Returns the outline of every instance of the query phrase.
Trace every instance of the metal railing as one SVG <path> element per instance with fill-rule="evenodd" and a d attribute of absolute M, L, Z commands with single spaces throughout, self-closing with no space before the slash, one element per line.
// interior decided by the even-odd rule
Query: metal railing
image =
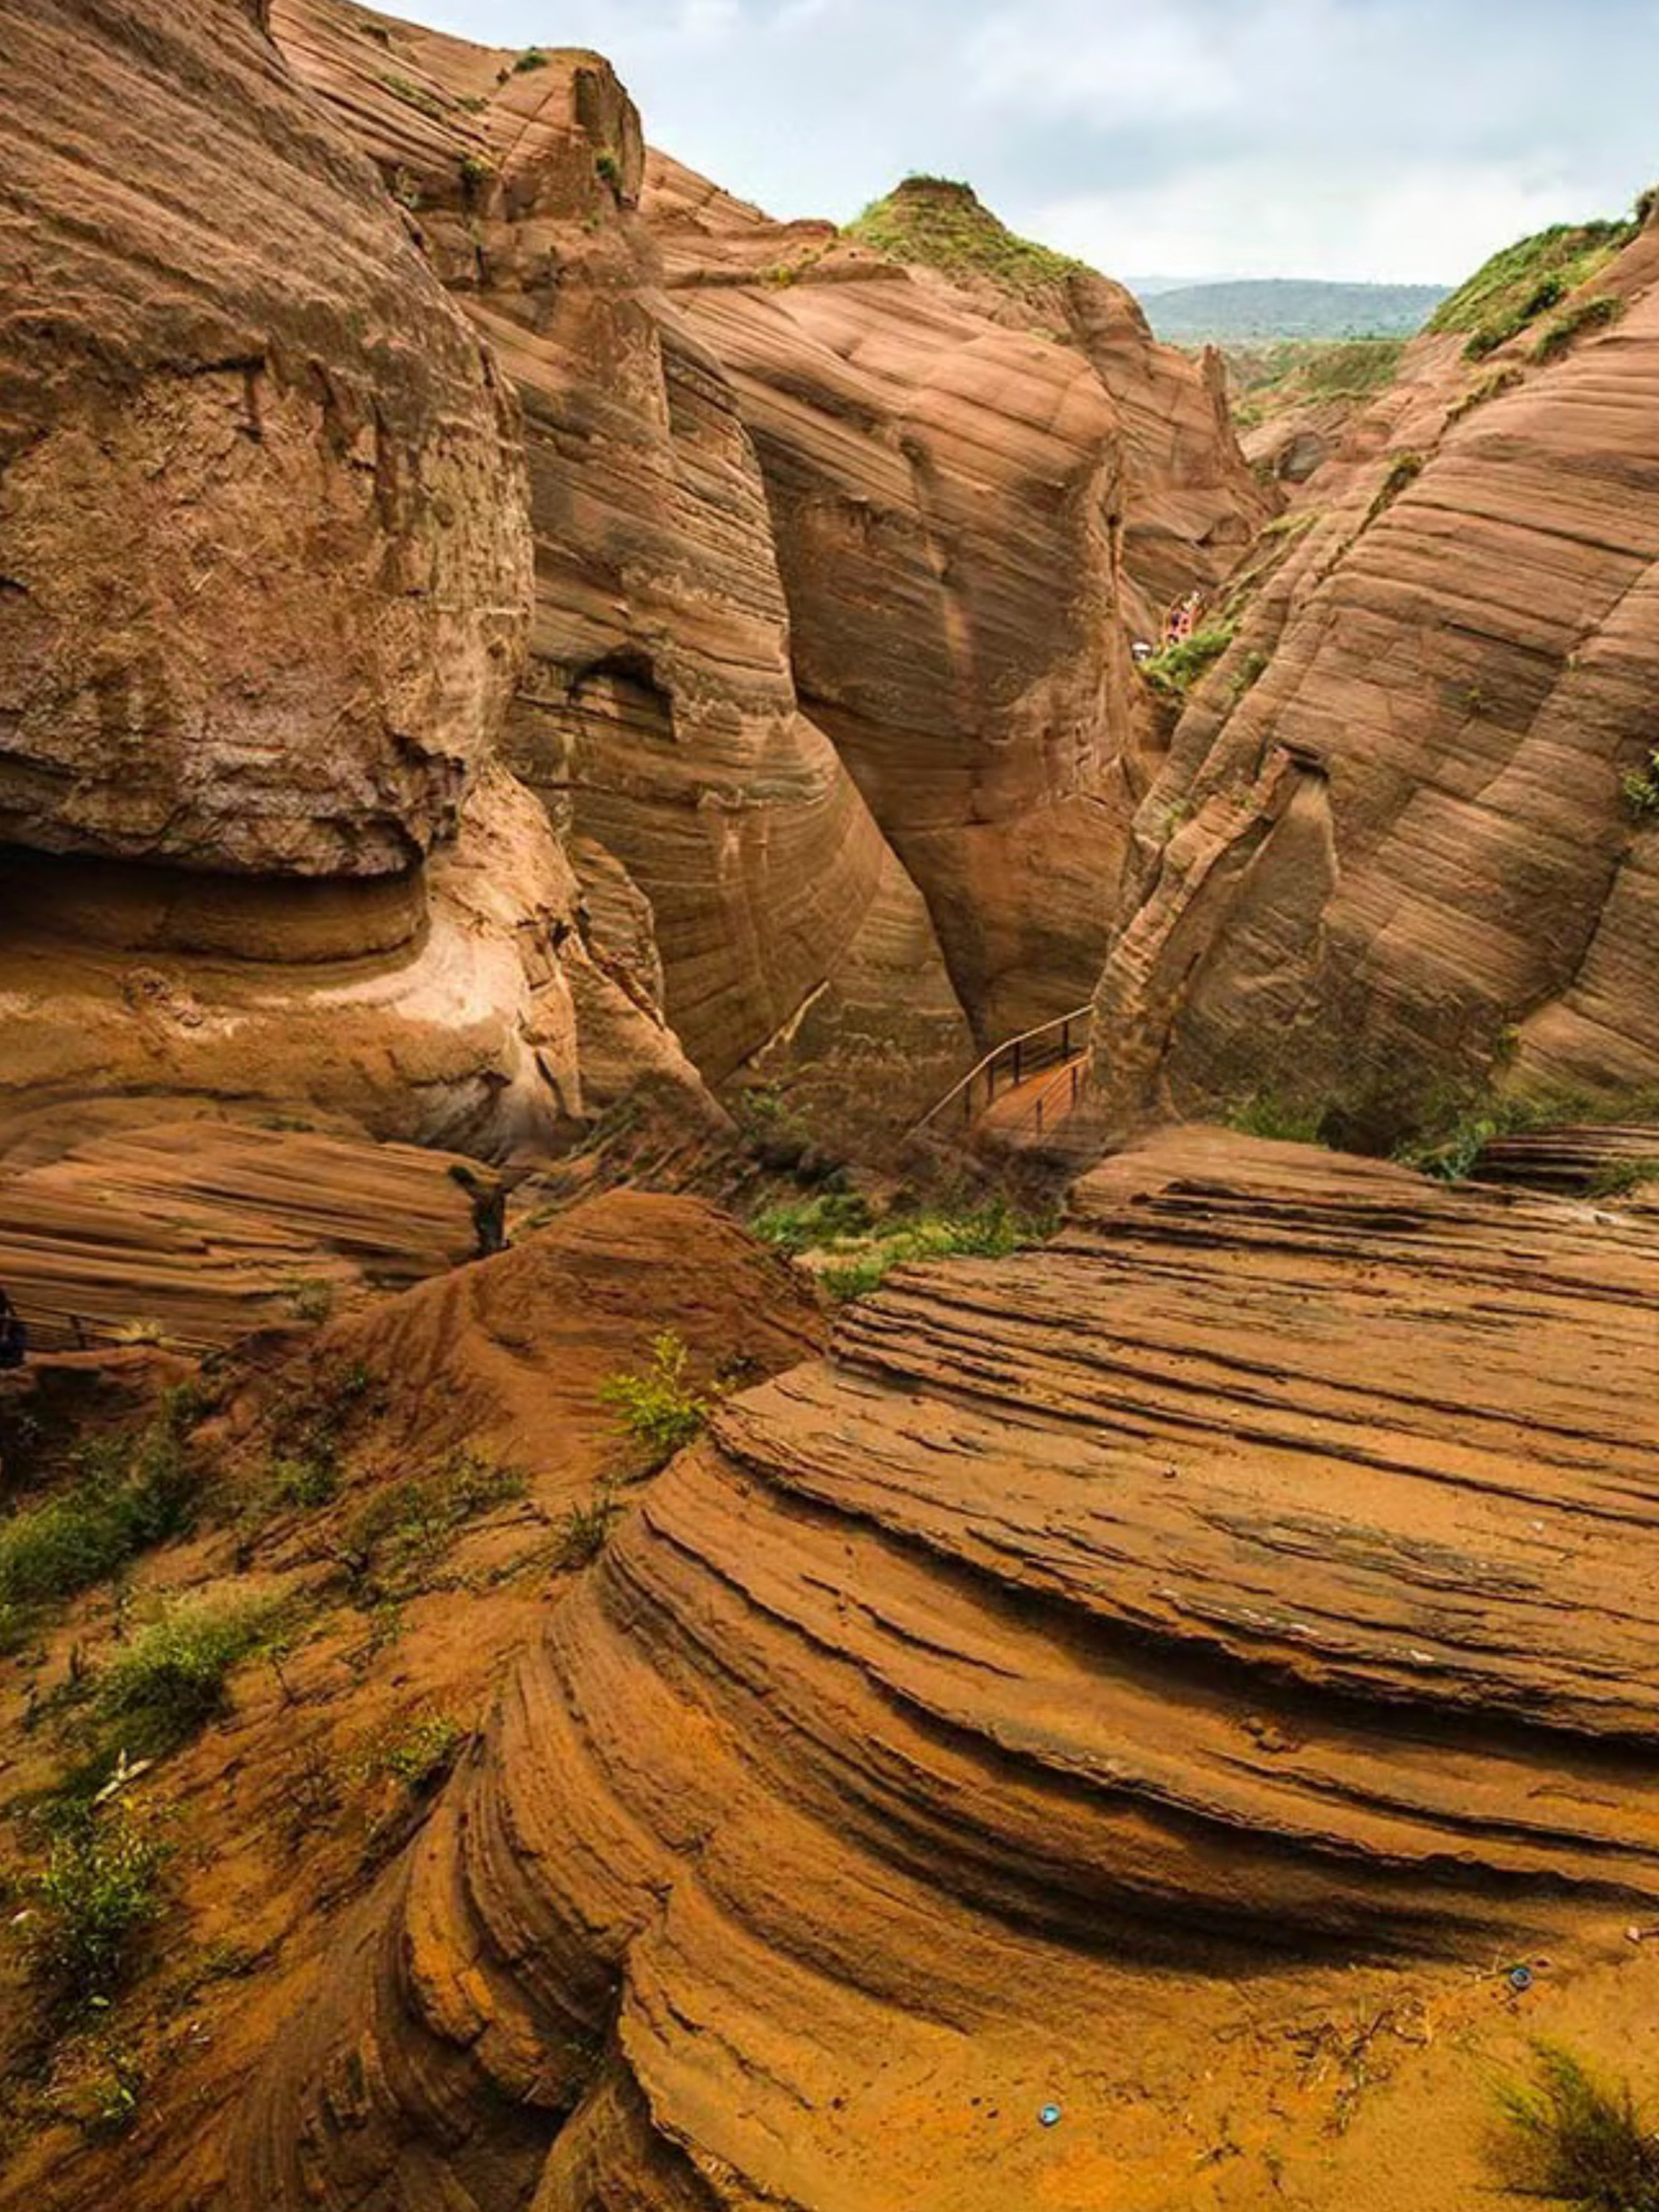
<path fill-rule="evenodd" d="M 1045 1070 L 1075 1065 L 1079 1092 L 1093 1006 L 1087 1004 L 999 1045 L 970 1071 L 908 1133 L 913 1139 L 959 1117 L 964 1129 L 971 1129 L 996 1099 Z"/>

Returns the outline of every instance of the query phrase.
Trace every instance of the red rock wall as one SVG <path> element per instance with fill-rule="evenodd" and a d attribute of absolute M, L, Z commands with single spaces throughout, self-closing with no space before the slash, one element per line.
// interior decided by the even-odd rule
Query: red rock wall
<path fill-rule="evenodd" d="M 1450 338 L 1422 341 L 1396 388 L 1354 430 L 1261 564 L 1270 574 L 1233 649 L 1193 700 L 1135 827 L 1139 860 L 1098 1002 L 1099 1082 L 1122 1114 L 1278 1090 L 1333 1112 L 1339 1134 L 1387 1142 L 1455 1092 L 1496 1080 L 1536 1088 L 1616 1092 L 1659 1081 L 1659 846 L 1622 795 L 1658 737 L 1651 708 L 1659 671 L 1659 237 L 1649 231 L 1588 289 L 1624 302 L 1622 320 L 1587 328 L 1558 360 L 1536 359 L 1537 332 L 1475 367 Z"/>

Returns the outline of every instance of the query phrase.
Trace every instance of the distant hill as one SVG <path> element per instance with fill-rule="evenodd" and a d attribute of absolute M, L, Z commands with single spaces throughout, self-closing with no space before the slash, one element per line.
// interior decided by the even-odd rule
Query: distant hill
<path fill-rule="evenodd" d="M 1156 294 L 1143 304 L 1158 337 L 1180 344 L 1211 339 L 1220 343 L 1276 338 L 1333 339 L 1360 336 L 1412 336 L 1447 296 L 1446 286 L 1351 283 L 1290 280 L 1256 280 L 1196 285 Z"/>

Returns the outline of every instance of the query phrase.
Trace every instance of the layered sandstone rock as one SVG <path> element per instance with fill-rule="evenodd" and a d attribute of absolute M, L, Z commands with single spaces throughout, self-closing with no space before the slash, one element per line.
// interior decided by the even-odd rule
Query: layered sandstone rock
<path fill-rule="evenodd" d="M 1625 785 L 1647 772 L 1659 641 L 1651 402 L 1659 371 L 1659 237 L 1649 229 L 1550 319 L 1475 365 L 1453 335 L 1419 341 L 1393 390 L 1357 424 L 1258 567 L 1261 587 L 1232 651 L 1194 698 L 1137 823 L 1138 860 L 1099 999 L 1099 1086 L 1119 1115 L 1270 1090 L 1365 1142 L 1386 1141 L 1430 1117 L 1447 1096 L 1496 1078 L 1533 1090 L 1618 1093 L 1659 1077 L 1656 847 Z"/>
<path fill-rule="evenodd" d="M 737 383 L 767 483 L 790 614 L 795 675 L 806 709 L 829 734 L 933 915 L 953 978 L 982 1039 L 993 1042 L 1079 1003 L 1098 967 L 1110 895 L 1140 772 L 1120 567 L 1125 495 L 1120 418 L 1099 376 L 1076 350 L 994 324 L 942 279 L 910 272 L 818 226 L 779 226 L 662 157 L 651 157 L 644 206 L 677 300 Z"/>
<path fill-rule="evenodd" d="M 0 104 L 10 154 L 0 192 L 0 281 L 14 310 L 0 340 L 0 929 L 7 1040 L 0 1101 L 87 1098 L 111 1089 L 316 1103 L 385 1135 L 448 1139 L 488 1149 L 553 1140 L 636 1081 L 659 1084 L 692 1113 L 707 1106 L 659 1009 L 635 1003 L 582 944 L 579 888 L 541 812 L 493 761 L 529 626 L 531 547 L 519 410 L 488 353 L 423 265 L 380 181 L 287 74 L 252 10 L 214 0 L 91 7 L 0 8 Z"/>
<path fill-rule="evenodd" d="M 1659 1433 L 1645 1361 L 1659 1257 L 1638 1223 L 1531 1197 L 1453 1193 L 1400 1169 L 1199 1132 L 1160 1140 L 1088 1177 L 1057 1241 L 1011 1260 L 910 1269 L 843 1320 L 832 1354 L 733 1401 L 658 1481 L 547 1625 L 418 1843 L 363 1905 L 240 2115 L 223 2201 L 236 2205 L 833 2207 L 1263 2203 L 1292 2183 L 1296 2202 L 1437 2211 L 1477 2188 L 1491 2069 L 1448 2153 L 1377 2163 L 1342 2089 L 1332 2124 L 1305 2055 L 1342 2020 L 1434 2019 L 1491 2034 L 1490 1961 L 1541 1955 L 1565 1998 L 1580 1973 L 1608 1974 L 1659 1897 L 1651 1737 Z"/>
<path fill-rule="evenodd" d="M 968 1032 L 927 912 L 825 734 L 799 711 L 788 656 L 788 619 L 765 490 L 729 376 L 661 292 L 654 255 L 628 211 L 639 193 L 643 155 L 638 116 L 606 64 L 594 55 L 494 53 L 323 0 L 280 0 L 273 23 L 296 69 L 328 100 L 403 199 L 433 265 L 486 335 L 525 404 L 537 554 L 532 655 L 511 714 L 509 757 L 574 845 L 593 908 L 620 919 L 636 982 L 658 966 L 666 1016 L 709 1081 L 750 1073 L 790 1080 L 807 1063 L 823 1117 L 849 1127 L 902 1123 L 946 1086 L 968 1055 Z"/>

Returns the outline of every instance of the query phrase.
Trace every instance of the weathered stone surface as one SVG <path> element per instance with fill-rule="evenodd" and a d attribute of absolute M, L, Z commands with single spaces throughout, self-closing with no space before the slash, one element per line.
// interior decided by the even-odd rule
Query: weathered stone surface
<path fill-rule="evenodd" d="M 342 876 L 401 872 L 453 828 L 471 765 L 485 752 L 513 681 L 527 617 L 529 547 L 515 410 L 472 333 L 421 267 L 374 177 L 297 91 L 246 11 L 218 0 L 8 3 L 0 11 L 0 124 L 9 152 L 0 183 L 0 284 L 10 307 L 0 351 L 0 837 L 34 846 L 243 872 Z"/>
<path fill-rule="evenodd" d="M 1534 1089 L 1619 1093 L 1659 1078 L 1659 846 L 1623 795 L 1654 746 L 1651 700 L 1659 665 L 1659 547 L 1653 399 L 1659 373 L 1659 235 L 1648 229 L 1594 283 L 1624 306 L 1613 325 L 1591 321 L 1557 359 L 1537 359 L 1535 334 L 1471 368 L 1451 337 L 1419 342 L 1398 385 L 1352 431 L 1297 518 L 1233 650 L 1194 698 L 1137 823 L 1138 860 L 1099 998 L 1100 1087 L 1122 1114 L 1272 1089 L 1333 1114 L 1334 1127 L 1377 1142 L 1411 1127 L 1449 1093 L 1495 1078 Z"/>
<path fill-rule="evenodd" d="M 1659 1253 L 1639 1223 L 1518 1194 L 1447 1191 L 1400 1168 L 1195 1131 L 1157 1140 L 1087 1178 L 1054 1244 L 1010 1260 L 910 1269 L 842 1320 L 832 1353 L 727 1405 L 709 1441 L 678 1457 L 561 1603 L 411 1855 L 365 1903 L 239 2120 L 226 2201 L 258 2205 L 818 2206 L 1097 2204 L 1243 2205 L 1271 2201 L 1202 2145 L 1272 2139 L 1303 2202 L 1432 2211 L 1468 2200 L 1470 2167 L 1396 2160 L 1385 2180 L 1331 2131 L 1295 2135 L 1309 2079 L 1296 2034 L 1355 2008 L 1455 2006 L 1497 1959 L 1540 1956 L 1566 1986 L 1659 1901 L 1652 1749 L 1659 1430 L 1647 1366 Z M 1052 2096 L 1065 2131 L 1049 2150 L 1035 2116 Z"/>
<path fill-rule="evenodd" d="M 279 0 L 274 26 L 296 69 L 332 104 L 409 203 L 432 263 L 486 335 L 525 404 L 537 552 L 537 596 L 530 662 L 509 721 L 508 756 L 561 829 L 603 849 L 631 875 L 651 914 L 668 1019 L 709 1081 L 760 1071 L 785 1078 L 809 1054 L 824 1117 L 853 1128 L 920 1111 L 965 1063 L 970 1039 L 923 900 L 892 855 L 830 741 L 799 710 L 788 656 L 788 618 L 765 489 L 729 375 L 662 294 L 651 245 L 631 214 L 644 159 L 638 116 L 607 65 L 593 55 L 550 53 L 539 66 L 323 0 Z"/>

